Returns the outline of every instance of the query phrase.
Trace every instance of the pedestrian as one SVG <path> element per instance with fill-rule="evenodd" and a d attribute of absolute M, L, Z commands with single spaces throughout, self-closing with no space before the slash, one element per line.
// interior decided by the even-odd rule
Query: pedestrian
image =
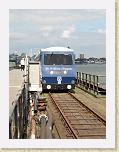
<path fill-rule="evenodd" d="M 21 72 L 23 70 L 24 72 L 25 64 L 25 59 L 23 57 L 21 60 Z"/>

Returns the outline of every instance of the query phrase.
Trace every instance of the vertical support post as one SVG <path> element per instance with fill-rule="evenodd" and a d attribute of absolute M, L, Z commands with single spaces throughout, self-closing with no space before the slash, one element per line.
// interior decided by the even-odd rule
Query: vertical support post
<path fill-rule="evenodd" d="M 17 139 L 20 139 L 20 106 L 19 108 L 20 104 L 18 99 L 17 108 Z"/>
<path fill-rule="evenodd" d="M 84 89 L 84 73 L 82 73 L 82 85 Z"/>
<path fill-rule="evenodd" d="M 79 83 L 79 72 L 77 72 L 77 86 Z"/>
<path fill-rule="evenodd" d="M 25 115 L 24 119 L 24 123 L 25 129 L 24 127 L 26 133 L 28 119 L 28 58 L 26 54 L 25 63 L 25 80 L 24 78 L 25 82 L 24 95 L 24 100 L 25 98 L 24 105 L 25 105 L 24 110 L 24 115 Z"/>
<path fill-rule="evenodd" d="M 79 84 L 81 87 L 82 77 L 81 72 L 79 72 Z"/>
<path fill-rule="evenodd" d="M 87 74 L 85 74 L 85 80 L 86 78 L 85 85 L 86 90 L 88 90 L 87 79 Z"/>
<path fill-rule="evenodd" d="M 26 109 L 25 96 L 25 85 L 24 83 L 23 96 L 23 126 L 25 132 L 26 118 Z M 25 133 L 23 134 L 23 138 L 25 138 Z"/>
<path fill-rule="evenodd" d="M 97 96 L 99 92 L 98 93 L 98 89 L 99 79 L 97 75 L 97 88 L 96 92 L 97 90 Z"/>
<path fill-rule="evenodd" d="M 91 91 L 91 75 L 89 73 L 89 91 Z"/>
<path fill-rule="evenodd" d="M 22 112 L 21 114 L 22 110 L 21 112 L 22 108 L 22 104 L 21 99 L 22 101 L 21 97 L 22 99 L 22 93 L 19 99 L 19 127 L 20 137 L 19 138 L 23 137 L 22 136 Z"/>
<path fill-rule="evenodd" d="M 95 75 L 93 75 L 93 89 L 95 95 Z"/>
<path fill-rule="evenodd" d="M 12 139 L 12 135 L 11 128 L 11 121 L 9 121 L 9 139 Z"/>
<path fill-rule="evenodd" d="M 22 136 L 23 138 L 24 130 L 24 88 L 23 88 L 22 92 L 21 105 L 22 103 L 21 110 L 21 119 L 22 123 L 21 124 L 22 132 Z"/>
<path fill-rule="evenodd" d="M 19 119 L 18 117 L 19 121 L 19 134 L 20 132 L 19 138 L 22 138 L 23 134 L 24 129 L 23 131 L 24 128 L 23 123 L 23 91 L 22 89 L 22 93 L 19 99 Z"/>
<path fill-rule="evenodd" d="M 15 120 L 14 127 L 14 137 L 13 138 L 17 139 L 18 137 L 18 126 L 17 113 L 17 106 L 15 107 L 14 118 L 14 122 Z"/>

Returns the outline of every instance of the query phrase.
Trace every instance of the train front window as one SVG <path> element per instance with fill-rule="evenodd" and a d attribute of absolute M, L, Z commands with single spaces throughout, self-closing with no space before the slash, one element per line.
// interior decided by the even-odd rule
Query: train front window
<path fill-rule="evenodd" d="M 44 65 L 72 65 L 73 63 L 72 59 L 72 55 L 70 54 L 55 54 L 51 53 L 53 54 L 45 54 L 44 57 Z"/>

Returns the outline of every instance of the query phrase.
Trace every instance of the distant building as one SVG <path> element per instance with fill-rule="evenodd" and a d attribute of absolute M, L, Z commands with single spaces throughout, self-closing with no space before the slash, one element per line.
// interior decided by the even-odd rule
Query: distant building
<path fill-rule="evenodd" d="M 84 59 L 84 54 L 80 54 L 80 59 Z"/>

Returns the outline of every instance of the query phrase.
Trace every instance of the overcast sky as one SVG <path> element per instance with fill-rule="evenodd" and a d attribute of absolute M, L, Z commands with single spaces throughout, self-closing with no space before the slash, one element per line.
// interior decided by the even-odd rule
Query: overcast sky
<path fill-rule="evenodd" d="M 77 9 L 59 10 L 33 10 L 35 9 L 26 10 L 22 9 L 20 10 L 16 9 L 18 10 L 10 10 L 9 15 L 9 20 L 10 42 L 10 53 L 14 52 L 18 49 L 18 53 L 25 52 L 30 53 L 34 51 L 30 51 L 35 49 L 33 48 L 43 48 L 55 46 L 61 46 L 65 47 L 69 46 L 73 49 L 75 50 L 76 56 L 78 58 L 80 53 L 84 53 L 86 58 L 87 57 L 105 57 L 106 55 L 106 11 L 104 10 L 96 10 L 98 9 L 92 10 L 83 9 L 75 10 Z"/>

